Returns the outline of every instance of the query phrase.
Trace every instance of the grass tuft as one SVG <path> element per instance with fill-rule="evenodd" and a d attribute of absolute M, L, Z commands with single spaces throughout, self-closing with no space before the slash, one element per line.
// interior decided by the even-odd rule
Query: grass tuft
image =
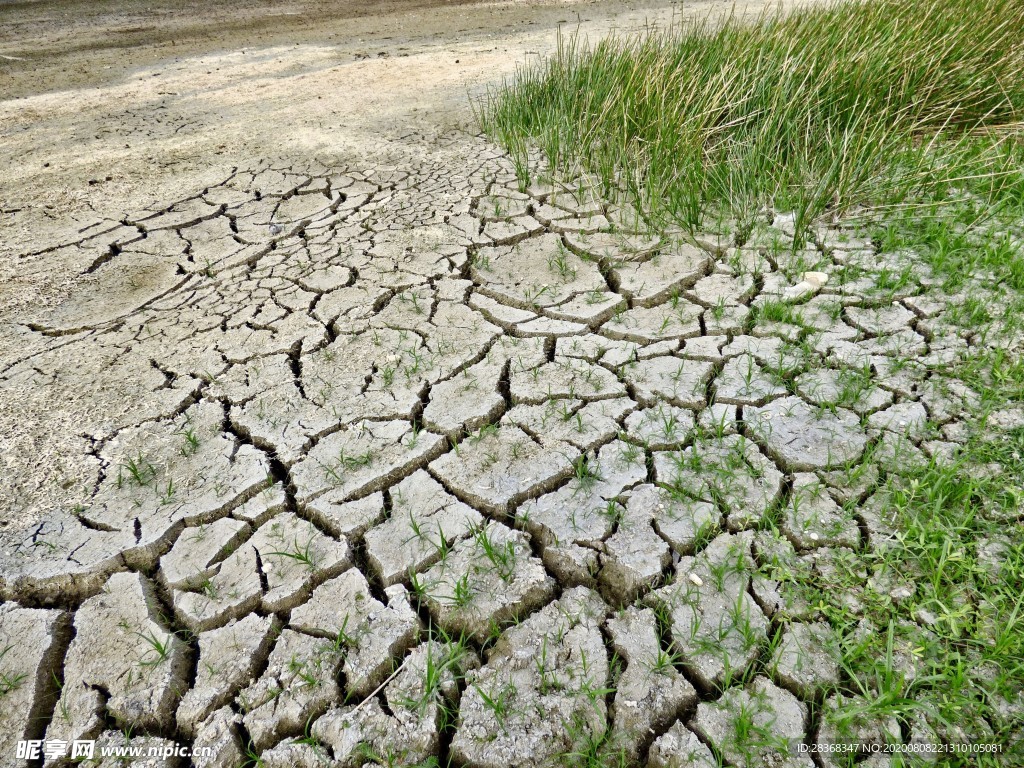
<path fill-rule="evenodd" d="M 753 24 L 733 14 L 719 19 L 688 20 L 634 37 L 610 37 L 590 46 L 578 37 L 561 38 L 554 57 L 521 70 L 515 80 L 490 93 L 478 109 L 483 129 L 509 150 L 522 176 L 528 175 L 528 146 L 537 145 L 560 177 L 595 176 L 603 194 L 625 193 L 655 227 L 671 222 L 697 229 L 710 217 L 749 219 L 766 206 L 796 213 L 797 230 L 825 212 L 842 212 L 859 205 L 886 206 L 944 198 L 950 187 L 967 188 L 986 201 L 1005 199 L 1019 207 L 1024 193 L 1019 125 L 1024 107 L 1024 4 L 1011 0 L 933 0 L 916 4 L 895 0 L 824 4 L 791 12 L 766 11 Z"/>

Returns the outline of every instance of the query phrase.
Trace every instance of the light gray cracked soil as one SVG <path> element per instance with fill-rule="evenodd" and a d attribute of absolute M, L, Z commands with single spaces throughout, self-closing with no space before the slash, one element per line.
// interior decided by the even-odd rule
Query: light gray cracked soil
<path fill-rule="evenodd" d="M 62 97 L 40 92 L 2 105 L 3 126 L 24 151 L 4 205 L 4 332 L 0 360 L 5 469 L 0 481 L 0 670 L 9 689 L 0 700 L 0 762 L 7 766 L 20 737 L 117 739 L 126 727 L 141 744 L 167 739 L 212 749 L 196 766 L 233 766 L 260 752 L 265 765 L 363 765 L 373 753 L 410 766 L 433 756 L 478 766 L 549 765 L 603 737 L 639 765 L 810 764 L 794 745 L 822 739 L 806 707 L 837 675 L 828 628 L 778 584 L 751 575 L 772 557 L 830 562 L 841 553 L 884 544 L 890 525 L 849 471 L 871 450 L 878 462 L 906 460 L 948 447 L 965 394 L 926 385 L 927 368 L 965 345 L 926 301 L 927 271 L 894 298 L 861 277 L 896 258 L 824 231 L 804 261 L 831 277 L 819 293 L 794 290 L 801 276 L 757 241 L 741 245 L 722 233 L 652 240 L 633 231 L 633 217 L 582 185 L 535 184 L 523 193 L 508 157 L 471 131 L 439 124 L 468 120 L 450 85 L 490 82 L 533 45 L 551 46 L 550 29 L 531 35 L 502 28 L 458 41 L 424 42 L 407 61 L 336 64 L 351 37 L 334 48 L 206 53 L 161 68 L 162 89 L 182 88 L 206 66 L 228 71 L 187 95 L 192 108 L 209 101 L 185 144 L 174 144 L 160 114 L 181 114 L 186 102 L 141 82 L 154 71 Z M 105 162 L 126 161 L 124 186 L 62 193 L 67 210 L 41 201 L 49 178 L 39 170 L 51 117 L 77 129 L 133 130 L 163 164 L 146 180 L 140 156 L 115 152 L 125 138 L 98 137 L 87 162 L 56 149 L 67 192 Z M 350 128 L 310 129 L 286 94 L 311 110 L 311 95 L 357 114 Z M 753 309 L 770 301 L 792 303 L 802 323 L 755 322 Z M 234 165 L 194 170 L 227 135 L 241 142 Z M 869 388 L 849 399 L 843 376 L 867 362 L 877 373 Z M 736 741 L 742 717 L 773 734 L 754 750 Z M 416 95 L 416 68 L 434 67 L 447 91 Z M 599 27 L 637 19 L 609 5 Z M 142 117 L 114 119 L 117 100 L 129 99 Z M 918 362 L 894 367 L 890 356 L 910 349 Z M 404 107 L 384 99 L 387 86 L 411 98 Z M 766 519 L 777 520 L 782 539 L 757 531 Z M 433 97 L 442 117 L 412 114 Z M 472 63 L 471 74 L 452 75 L 452 57 Z M 464 11 L 477 21 L 498 12 L 485 5 Z M 569 10 L 547 5 L 536 17 L 548 21 Z M 361 73 L 368 77 L 346 95 L 335 90 Z M 333 138 L 346 149 L 316 156 Z M 787 234 L 768 225 L 762 243 Z M 728 686 L 752 672 L 747 688 Z"/>

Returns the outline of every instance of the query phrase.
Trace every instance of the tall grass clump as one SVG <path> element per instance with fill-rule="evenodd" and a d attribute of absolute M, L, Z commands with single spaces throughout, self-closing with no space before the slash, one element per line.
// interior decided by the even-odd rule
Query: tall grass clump
<path fill-rule="evenodd" d="M 861 205 L 887 205 L 943 195 L 950 186 L 974 188 L 995 200 L 1004 190 L 1004 177 L 1019 187 L 1023 153 L 1017 129 L 1024 110 L 1024 4 L 1017 0 L 867 0 L 765 12 L 753 22 L 735 16 L 678 22 L 667 29 L 587 44 L 578 37 L 562 38 L 554 57 L 519 72 L 517 78 L 489 94 L 478 110 L 484 130 L 510 150 L 522 170 L 529 145 L 540 147 L 556 174 L 595 173 L 608 193 L 624 192 L 650 217 L 698 227 L 708 215 L 746 216 L 766 206 L 798 212 L 798 222 Z"/>

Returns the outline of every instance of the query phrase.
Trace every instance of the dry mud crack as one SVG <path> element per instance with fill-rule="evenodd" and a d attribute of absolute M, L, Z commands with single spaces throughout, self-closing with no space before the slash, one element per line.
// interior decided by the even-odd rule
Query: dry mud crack
<path fill-rule="evenodd" d="M 80 292 L 26 322 L 24 350 L 0 370 L 0 389 L 38 410 L 40 400 L 90 403 L 70 427 L 65 503 L 0 531 L 0 670 L 13 685 L 0 708 L 0 759 L 7 761 L 19 738 L 122 740 L 210 748 L 195 767 L 236 766 L 257 755 L 265 766 L 417 765 L 435 757 L 468 766 L 556 765 L 600 742 L 645 765 L 813 765 L 797 746 L 831 738 L 807 707 L 841 676 L 829 654 L 830 630 L 786 585 L 755 573 L 771 561 L 838 569 L 848 553 L 885 545 L 892 528 L 871 497 L 886 467 L 950 450 L 969 392 L 932 371 L 971 342 L 928 302 L 929 274 L 922 265 L 895 291 L 871 277 L 902 267 L 900 259 L 836 229 L 820 232 L 816 246 L 778 256 L 786 222 L 743 242 L 724 236 L 640 235 L 630 214 L 580 185 L 537 184 L 521 192 L 511 161 L 479 137 L 453 133 L 409 137 L 410 155 L 373 169 L 254 166 L 153 211 L 128 211 L 58 248 L 87 278 Z M 11 519 L 19 519 L 33 467 L 16 463 L 7 472 Z M 753 751 L 737 743 L 744 717 L 773 736 Z M 808 291 L 800 276 L 810 270 L 828 273 L 828 283 Z M 883 722 L 862 738 L 885 739 Z"/>

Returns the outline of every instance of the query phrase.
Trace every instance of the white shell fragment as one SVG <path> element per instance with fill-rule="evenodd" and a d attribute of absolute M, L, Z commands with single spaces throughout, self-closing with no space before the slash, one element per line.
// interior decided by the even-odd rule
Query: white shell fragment
<path fill-rule="evenodd" d="M 829 277 L 827 273 L 814 271 L 810 271 L 803 274 L 802 279 L 804 283 L 808 283 L 817 288 L 824 286 L 828 281 Z"/>

